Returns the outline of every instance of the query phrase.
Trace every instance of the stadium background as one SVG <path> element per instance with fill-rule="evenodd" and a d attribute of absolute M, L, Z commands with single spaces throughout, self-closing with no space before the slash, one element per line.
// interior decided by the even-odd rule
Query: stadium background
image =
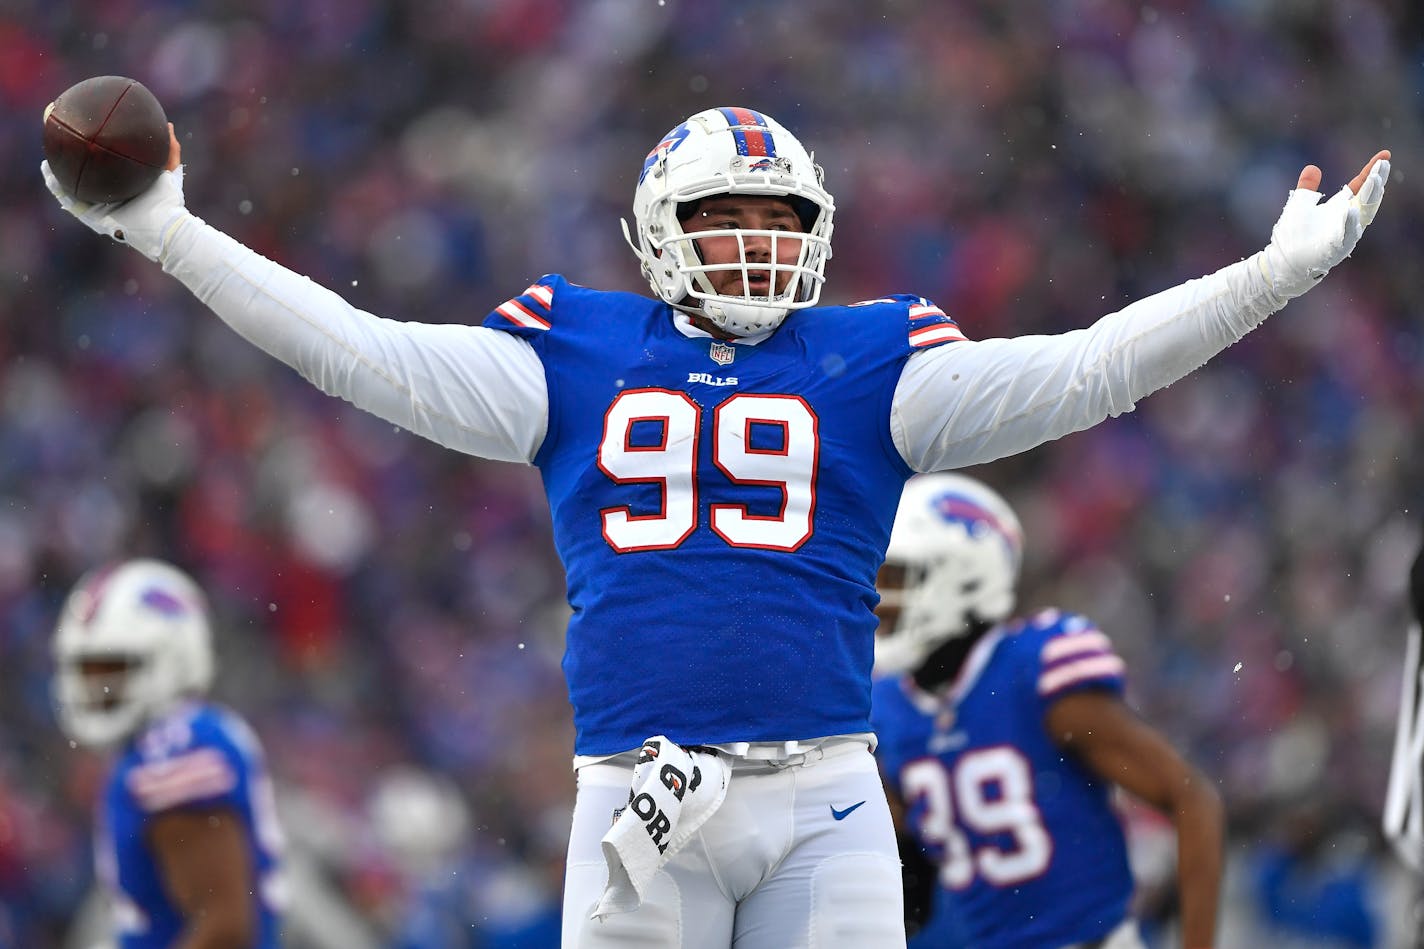
<path fill-rule="evenodd" d="M 60 738 L 50 713 L 48 635 L 62 594 L 85 568 L 118 556 L 154 553 L 188 566 L 213 594 L 219 626 L 220 696 L 250 717 L 268 746 L 304 872 L 383 941 L 418 902 L 431 923 L 444 909 L 476 919 L 489 945 L 541 945 L 512 935 L 555 902 L 569 805 L 571 728 L 561 677 L 562 585 L 536 473 L 452 454 L 330 399 L 236 336 L 148 263 L 64 218 L 38 179 L 40 110 L 63 88 L 92 74 L 130 74 L 154 89 L 183 137 L 189 207 L 215 225 L 382 316 L 472 323 L 544 271 L 608 289 L 644 287 L 618 232 L 643 155 L 665 130 L 701 107 L 742 103 L 773 114 L 816 150 L 839 206 L 828 302 L 913 290 L 942 304 L 973 338 L 1060 331 L 1259 249 L 1301 165 L 1315 161 L 1335 190 L 1380 146 L 1395 150 L 1389 199 L 1353 260 L 1242 343 L 1122 418 L 974 472 L 1015 502 L 1029 531 L 1024 607 L 1060 604 L 1096 617 L 1129 661 L 1133 703 L 1221 783 L 1233 851 L 1221 945 L 1403 945 L 1408 888 L 1377 835 L 1407 625 L 1402 582 L 1420 536 L 1424 371 L 1419 312 L 1424 9 L 1410 0 L 1072 0 L 1033 6 L 989 2 L 733 0 L 0 0 L 0 528 L 0 946 L 62 946 L 90 884 L 88 808 L 100 768 Z M 372 819 L 375 789 L 412 768 L 449 777 L 469 823 L 463 836 L 430 798 L 399 794 L 401 841 Z M 1160 876 L 1160 824 L 1135 818 L 1145 881 Z M 412 883 L 447 844 L 460 870 L 434 895 Z"/>

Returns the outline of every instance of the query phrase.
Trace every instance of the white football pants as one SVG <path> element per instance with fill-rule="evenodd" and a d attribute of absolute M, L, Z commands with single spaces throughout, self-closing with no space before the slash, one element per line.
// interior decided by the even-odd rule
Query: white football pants
<path fill-rule="evenodd" d="M 777 763 L 734 757 L 726 799 L 694 838 L 657 872 L 639 909 L 594 920 L 589 917 L 605 886 L 608 868 L 599 843 L 612 824 L 615 810 L 628 804 L 635 754 L 580 767 L 565 883 L 562 949 L 810 949 L 881 949 L 905 945 L 900 861 L 888 806 L 873 754 L 862 742 L 842 741 Z"/>

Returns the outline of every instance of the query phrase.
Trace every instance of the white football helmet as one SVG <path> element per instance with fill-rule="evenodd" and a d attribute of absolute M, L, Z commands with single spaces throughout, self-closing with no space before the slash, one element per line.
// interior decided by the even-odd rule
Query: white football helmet
<path fill-rule="evenodd" d="M 904 489 L 886 553 L 886 564 L 904 569 L 903 585 L 892 589 L 883 579 L 880 588 L 882 608 L 889 613 L 890 624 L 882 623 L 875 642 L 875 674 L 895 674 L 915 671 L 940 644 L 969 632 L 975 622 L 996 623 L 1008 617 L 1014 607 L 1017 581 L 1022 557 L 1022 529 L 1017 517 L 1005 500 L 979 481 L 957 474 L 941 473 L 913 477 Z"/>
<path fill-rule="evenodd" d="M 124 738 L 186 696 L 205 694 L 211 684 L 214 664 L 206 598 L 191 577 L 167 563 L 149 559 L 138 559 L 89 572 L 75 587 L 64 604 L 54 638 L 54 655 L 57 668 L 55 694 L 61 728 L 77 743 L 94 746 L 110 745 Z M 109 662 L 123 665 L 107 675 L 84 671 L 85 662 Z"/>
<path fill-rule="evenodd" d="M 713 108 L 698 113 L 666 134 L 646 158 L 634 196 L 635 241 L 624 219 L 623 234 L 642 264 L 642 272 L 659 298 L 690 313 L 700 312 L 721 329 L 734 336 L 749 336 L 775 329 L 791 310 L 814 306 L 819 297 L 830 248 L 834 202 L 823 186 L 823 170 L 795 137 L 772 118 L 746 108 Z M 693 239 L 684 233 L 679 216 L 679 207 L 706 197 L 725 194 L 769 195 L 788 198 L 802 220 L 804 233 L 727 229 L 698 232 L 697 237 L 737 237 L 742 251 L 740 263 L 714 267 L 703 262 Z M 712 270 L 740 270 L 748 287 L 745 236 L 766 237 L 772 241 L 772 260 L 776 261 L 775 242 L 793 237 L 801 243 L 795 264 L 772 263 L 773 277 L 790 272 L 784 292 L 766 296 L 717 294 L 707 275 Z"/>
<path fill-rule="evenodd" d="M 418 876 L 431 872 L 459 853 L 466 844 L 472 824 L 470 808 L 454 783 L 445 776 L 412 766 L 396 766 L 380 776 L 368 801 L 368 815 L 378 840 L 402 866 L 405 871 Z"/>

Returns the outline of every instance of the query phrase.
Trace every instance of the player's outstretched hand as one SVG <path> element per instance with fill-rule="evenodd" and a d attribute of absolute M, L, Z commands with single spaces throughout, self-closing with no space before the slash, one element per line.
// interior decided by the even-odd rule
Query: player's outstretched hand
<path fill-rule="evenodd" d="M 41 163 L 41 172 L 47 187 L 63 209 L 76 217 L 92 230 L 135 248 L 151 260 L 158 261 L 163 247 L 163 243 L 174 227 L 186 214 L 182 184 L 181 149 L 170 122 L 170 148 L 167 168 L 145 192 L 125 202 L 96 204 L 80 201 L 62 188 L 47 161 Z"/>
<path fill-rule="evenodd" d="M 1302 171 L 1272 232 L 1271 242 L 1263 258 L 1263 268 L 1276 291 L 1288 299 L 1305 291 L 1353 251 L 1364 230 L 1374 218 L 1382 199 L 1390 168 L 1390 151 L 1382 150 L 1370 159 L 1358 175 L 1323 203 L 1318 188 L 1322 178 L 1321 170 L 1315 165 L 1307 165 Z"/>

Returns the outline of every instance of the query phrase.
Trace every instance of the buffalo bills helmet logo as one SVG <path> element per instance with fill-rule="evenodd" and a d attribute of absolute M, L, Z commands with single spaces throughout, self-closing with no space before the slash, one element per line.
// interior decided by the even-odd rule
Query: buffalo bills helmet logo
<path fill-rule="evenodd" d="M 647 155 L 638 179 L 640 185 L 648 173 L 657 162 L 663 154 L 671 153 L 686 139 L 690 130 L 685 122 L 667 133 L 662 139 Z"/>
<path fill-rule="evenodd" d="M 143 592 L 140 598 L 142 604 L 167 617 L 179 617 L 186 613 L 187 609 L 182 601 L 167 591 L 157 587 L 151 587 Z"/>

